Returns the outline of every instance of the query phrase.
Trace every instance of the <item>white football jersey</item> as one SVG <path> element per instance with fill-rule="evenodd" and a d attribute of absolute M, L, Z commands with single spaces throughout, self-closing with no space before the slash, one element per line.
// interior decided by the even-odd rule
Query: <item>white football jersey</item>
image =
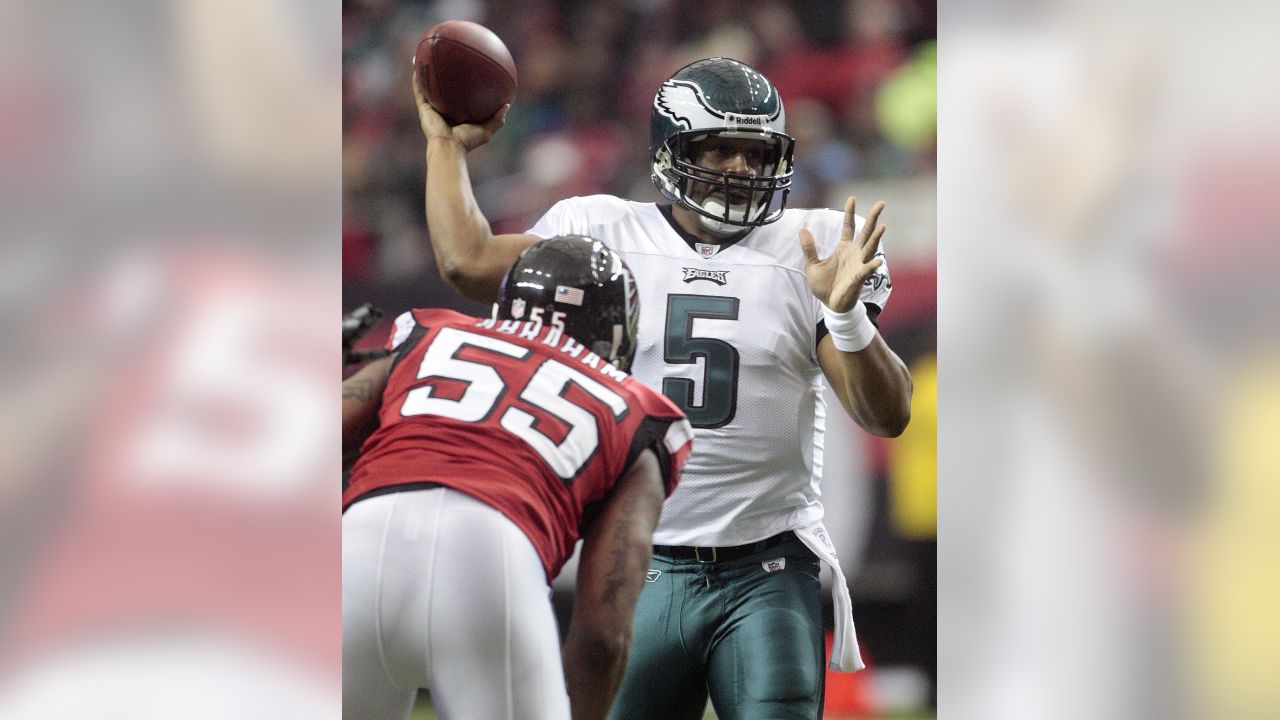
<path fill-rule="evenodd" d="M 671 398 L 688 416 L 697 437 L 680 484 L 666 503 L 654 537 L 655 545 L 729 546 L 753 542 L 821 520 L 820 486 L 826 409 L 816 351 L 820 304 L 807 287 L 798 232 L 807 227 L 814 236 L 822 258 L 828 256 L 840 238 L 843 214 L 833 210 L 788 209 L 778 221 L 755 229 L 726 248 L 686 242 L 656 205 L 601 195 L 563 200 L 550 209 L 528 233 L 545 238 L 569 233 L 593 237 L 621 254 L 634 273 L 640 295 L 640 328 L 632 375 Z M 885 265 L 862 286 L 861 299 L 883 309 L 892 288 Z"/>

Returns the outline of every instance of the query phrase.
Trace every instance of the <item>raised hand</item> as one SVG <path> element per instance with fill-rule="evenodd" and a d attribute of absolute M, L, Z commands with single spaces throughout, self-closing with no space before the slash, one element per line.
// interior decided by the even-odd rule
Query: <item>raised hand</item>
<path fill-rule="evenodd" d="M 800 229 L 799 239 L 805 258 L 806 279 L 811 292 L 830 309 L 839 313 L 849 311 L 858 299 L 862 283 L 883 264 L 883 257 L 878 257 L 880 242 L 886 226 L 877 224 L 885 203 L 879 201 L 874 205 L 856 241 L 854 237 L 856 197 L 850 196 L 846 202 L 841 238 L 831 256 L 820 260 L 813 235 L 806 229 Z"/>
<path fill-rule="evenodd" d="M 439 113 L 427 102 L 421 90 L 415 69 L 412 80 L 413 93 L 417 106 L 422 129 L 427 139 L 438 138 L 455 140 L 468 152 L 488 142 L 505 123 L 505 117 L 510 107 L 509 103 L 504 105 L 488 120 L 480 124 L 468 124 L 449 125 Z"/>

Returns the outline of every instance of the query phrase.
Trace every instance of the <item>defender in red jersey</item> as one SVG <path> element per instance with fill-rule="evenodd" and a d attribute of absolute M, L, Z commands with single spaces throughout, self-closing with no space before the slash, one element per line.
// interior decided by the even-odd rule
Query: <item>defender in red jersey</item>
<path fill-rule="evenodd" d="M 669 400 L 625 374 L 635 349 L 636 295 L 630 272 L 616 254 L 589 238 L 563 236 L 531 246 L 510 269 L 492 319 L 477 319 L 446 310 L 415 310 L 399 316 L 388 347 L 394 354 L 368 365 L 344 384 L 344 450 L 363 442 L 344 494 L 344 714 L 353 717 L 407 717 L 417 688 L 429 687 L 438 711 L 449 717 L 506 717 L 514 708 L 527 717 L 569 718 L 605 717 L 625 667 L 632 617 L 662 500 L 674 490 L 693 435 L 682 413 Z M 547 585 L 569 557 L 579 536 L 585 539 L 563 669 Z"/>

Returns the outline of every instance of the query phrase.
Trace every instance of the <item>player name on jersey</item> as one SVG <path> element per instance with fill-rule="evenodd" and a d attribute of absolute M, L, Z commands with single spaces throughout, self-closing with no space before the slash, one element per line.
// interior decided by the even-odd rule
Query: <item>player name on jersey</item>
<path fill-rule="evenodd" d="M 552 324 L 540 344 L 556 348 L 570 357 L 577 359 L 583 364 L 618 382 L 625 380 L 629 376 L 572 338 L 564 334 L 562 327 Z M 504 320 L 500 321 L 491 318 L 478 322 L 475 326 L 531 340 L 536 340 L 540 332 L 549 327 L 538 320 L 528 321 Z"/>

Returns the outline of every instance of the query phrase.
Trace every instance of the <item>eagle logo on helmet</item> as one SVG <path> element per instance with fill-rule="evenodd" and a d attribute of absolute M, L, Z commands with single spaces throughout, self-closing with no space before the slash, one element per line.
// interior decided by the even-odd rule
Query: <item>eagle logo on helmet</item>
<path fill-rule="evenodd" d="M 693 127 L 692 117 L 695 113 L 702 112 L 718 118 L 724 117 L 709 106 L 699 86 L 691 82 L 667 80 L 661 85 L 654 102 L 659 112 L 687 130 Z"/>
<path fill-rule="evenodd" d="M 701 87 L 694 82 L 679 80 L 667 80 L 660 87 L 655 100 L 655 107 L 658 112 L 686 130 L 714 126 L 719 119 L 727 129 L 735 130 L 741 127 L 754 127 L 767 136 L 773 131 L 773 124 L 781 117 L 782 103 L 778 103 L 770 115 L 747 115 L 717 110 L 708 101 Z M 707 117 L 697 118 L 698 123 L 693 122 L 699 113 Z M 769 87 L 770 95 L 777 90 Z"/>

